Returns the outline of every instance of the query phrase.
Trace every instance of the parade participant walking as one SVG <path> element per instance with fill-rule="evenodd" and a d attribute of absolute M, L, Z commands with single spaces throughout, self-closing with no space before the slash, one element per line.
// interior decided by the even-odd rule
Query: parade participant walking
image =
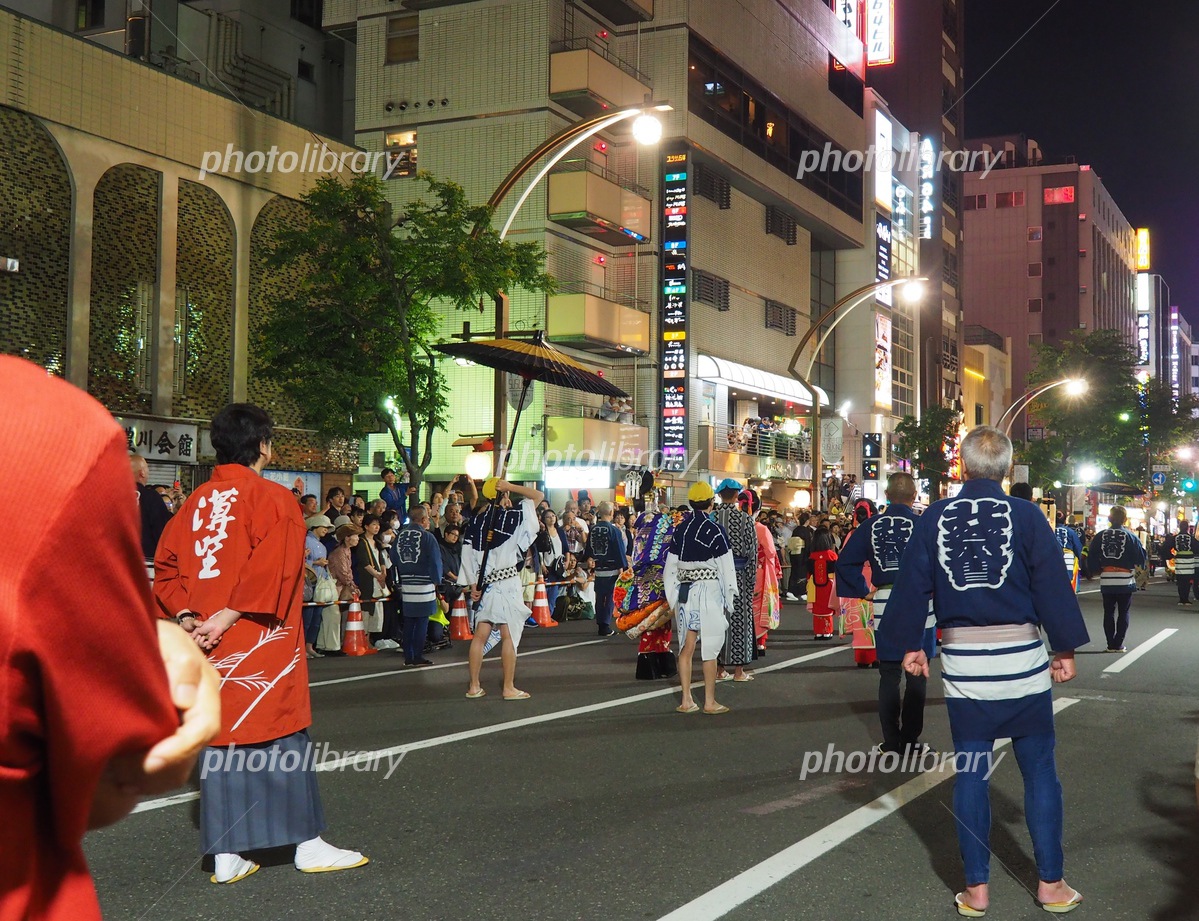
<path fill-rule="evenodd" d="M 922 648 L 930 599 L 942 634 L 942 673 L 948 716 L 957 754 L 953 803 L 967 888 L 954 899 L 959 915 L 981 918 L 989 906 L 990 812 L 988 778 L 995 765 L 992 753 L 996 738 L 1010 738 L 1024 780 L 1026 817 L 1041 879 L 1035 896 L 1044 909 L 1056 913 L 1072 911 L 1083 898 L 1063 880 L 1063 799 L 1055 765 L 1052 684 L 1075 678 L 1074 650 L 1089 641 L 1077 598 L 1063 574 L 1060 548 L 1038 507 L 1004 495 L 1000 482 L 1011 470 L 1012 445 L 1006 434 L 991 426 L 980 426 L 967 433 L 960 447 L 964 483 L 957 497 L 936 502 L 917 520 L 890 597 L 880 633 L 882 644 L 905 651 L 903 667 L 910 674 L 928 676 L 928 659 Z M 1039 633 L 1042 627 L 1055 654 L 1051 662 Z"/>
<path fill-rule="evenodd" d="M 691 692 L 692 659 L 698 640 L 705 693 L 704 714 L 721 714 L 730 711 L 715 699 L 717 661 L 739 589 L 733 554 L 726 533 L 710 516 L 715 493 L 706 482 L 692 484 L 688 494 L 691 510 L 675 528 L 670 543 L 664 571 L 664 585 L 667 602 L 676 615 L 679 647 L 678 666 L 682 696 L 677 712 L 692 713 L 699 711 Z"/>
<path fill-rule="evenodd" d="M 730 615 L 726 640 L 721 660 L 724 668 L 732 668 L 734 680 L 740 682 L 753 680 L 752 673 L 745 670 L 756 657 L 753 599 L 757 568 L 758 540 L 753 521 L 736 503 L 743 486 L 737 481 L 728 477 L 719 484 L 716 490 L 723 503 L 714 510 L 713 519 L 726 533 L 733 554 L 737 581 L 736 604 Z"/>
<path fill-rule="evenodd" d="M 434 664 L 423 655 L 428 636 L 429 620 L 438 610 L 436 589 L 442 579 L 442 552 L 434 533 L 429 530 L 429 513 L 422 504 L 411 508 L 410 521 L 396 535 L 392 553 L 397 569 L 403 613 L 403 648 L 406 667 L 428 666 Z"/>
<path fill-rule="evenodd" d="M 1199 550 L 1191 526 L 1186 522 L 1179 522 L 1179 529 L 1174 537 L 1172 550 L 1174 555 L 1175 573 L 1179 598 L 1178 605 L 1193 605 L 1190 597 L 1196 569 L 1196 550 Z"/>
<path fill-rule="evenodd" d="M 1059 511 L 1056 515 L 1056 526 L 1054 530 L 1055 536 L 1062 549 L 1065 569 L 1073 587 L 1077 590 L 1078 575 L 1083 554 L 1081 540 L 1076 530 L 1067 525 L 1065 519 L 1065 513 Z"/>
<path fill-rule="evenodd" d="M 758 517 L 761 509 L 761 499 L 756 490 L 748 488 L 739 494 L 738 500 L 741 510 L 750 516 L 754 524 L 758 544 L 756 572 L 753 599 L 756 653 L 760 657 L 765 655 L 768 631 L 779 627 L 781 606 L 780 585 L 782 570 L 773 533 Z"/>
<path fill-rule="evenodd" d="M 214 883 L 234 883 L 257 871 L 258 865 L 242 856 L 242 852 L 295 844 L 295 867 L 307 873 L 349 869 L 369 862 L 360 852 L 335 848 L 319 837 L 326 825 L 311 756 L 311 713 L 301 621 L 305 527 L 297 504 L 288 489 L 260 477 L 270 460 L 273 426 L 269 415 L 257 406 L 242 403 L 228 405 L 211 419 L 211 440 L 218 460 L 210 481 L 192 494 L 166 528 L 157 552 L 154 594 L 161 609 L 188 630 L 221 675 L 222 728 L 212 747 L 204 751 L 200 781 L 200 822 L 202 853 L 215 855 Z M 264 769 L 238 748 L 263 754 Z"/>
<path fill-rule="evenodd" d="M 880 634 L 893 584 L 899 572 L 902 557 L 914 530 L 916 517 L 911 507 L 918 493 L 911 474 L 900 472 L 889 476 L 885 493 L 888 503 L 886 511 L 854 530 L 836 562 L 836 579 L 838 595 L 843 598 L 862 598 L 872 602 L 873 631 L 879 664 L 879 715 L 883 738 L 880 751 L 901 753 L 918 746 L 923 729 L 927 679 L 924 675 L 909 674 L 901 696 L 902 661 L 905 650 L 884 645 Z M 929 659 L 935 654 L 935 627 L 929 624 L 927 620 L 923 648 Z M 869 565 L 874 590 L 870 592 L 862 565 Z"/>
<path fill-rule="evenodd" d="M 859 499 L 854 507 L 851 527 L 839 551 L 835 581 L 841 614 L 841 635 L 850 632 L 855 662 L 859 668 L 878 667 L 869 603 L 862 600 L 868 596 L 873 597 L 874 583 L 867 584 L 867 595 L 850 596 L 841 590 L 841 562 L 844 558 L 844 549 L 858 529 L 879 513 L 870 499 Z M 860 577 L 863 573 L 865 560 L 858 564 L 857 571 Z"/>
<path fill-rule="evenodd" d="M 538 536 L 536 505 L 545 497 L 538 490 L 514 485 L 493 477 L 484 484 L 483 497 L 492 503 L 489 508 L 476 514 L 468 526 L 463 546 L 459 584 L 469 588 L 474 634 L 469 653 L 469 684 L 466 698 L 477 699 L 486 695 L 480 680 L 484 650 L 494 626 L 500 634 L 504 700 L 524 700 L 532 696 L 514 685 L 516 654 L 529 612 L 524 603 L 519 571 L 526 554 Z M 510 495 L 522 497 L 519 508 L 512 508 Z M 485 572 L 482 565 L 485 552 L 487 556 Z"/>
<path fill-rule="evenodd" d="M 833 637 L 834 593 L 834 567 L 838 557 L 835 541 L 829 529 L 823 525 L 816 529 L 809 559 L 809 586 L 807 592 L 807 605 L 813 616 L 814 639 L 827 640 Z"/>
<path fill-rule="evenodd" d="M 1136 590 L 1134 570 L 1145 564 L 1146 556 L 1143 546 L 1136 536 L 1124 526 L 1127 519 L 1127 513 L 1123 506 L 1113 506 L 1109 514 L 1110 527 L 1097 533 L 1092 540 L 1087 553 L 1088 574 L 1092 577 L 1099 575 L 1104 614 L 1104 628 L 1109 653 L 1125 652 L 1124 641 L 1130 621 L 1131 600 Z"/>
<path fill-rule="evenodd" d="M 622 530 L 613 523 L 613 504 L 606 500 L 600 502 L 596 509 L 598 520 L 588 533 L 585 556 L 593 561 L 595 568 L 595 610 L 598 632 L 601 637 L 610 637 L 616 632 L 613 626 L 614 592 L 619 574 L 628 567 L 628 554 Z"/>
<path fill-rule="evenodd" d="M 632 567 L 634 575 L 633 582 L 621 604 L 621 611 L 626 615 L 641 613 L 656 619 L 659 606 L 669 611 L 664 582 L 664 568 L 675 526 L 675 516 L 669 512 L 661 512 L 655 507 L 646 505 L 647 496 L 651 504 L 654 496 L 651 484 L 648 494 L 638 501 L 641 511 L 635 526 Z M 677 672 L 677 661 L 671 650 L 673 618 L 668 616 L 661 626 L 640 632 L 635 678 L 640 681 L 674 677 Z"/>

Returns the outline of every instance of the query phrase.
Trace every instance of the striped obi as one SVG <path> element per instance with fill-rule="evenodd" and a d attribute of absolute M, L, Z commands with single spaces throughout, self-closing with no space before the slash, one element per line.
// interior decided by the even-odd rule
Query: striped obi
<path fill-rule="evenodd" d="M 411 580 L 404 580 L 399 588 L 405 614 L 418 617 L 434 614 L 437 610 L 436 595 L 436 587 L 430 582 L 422 582 Z"/>
<path fill-rule="evenodd" d="M 1177 575 L 1191 576 L 1196 572 L 1196 559 L 1193 554 L 1178 554 L 1175 558 L 1175 571 Z"/>
<path fill-rule="evenodd" d="M 930 660 L 937 656 L 936 641 L 936 617 L 933 607 L 933 603 L 930 601 L 925 624 L 925 633 L 922 644 L 922 648 Z M 887 600 L 891 597 L 892 585 L 885 585 L 876 587 L 873 602 L 873 628 L 876 632 L 881 625 L 885 610 Z"/>
<path fill-rule="evenodd" d="M 1035 624 L 946 628 L 942 630 L 942 680 L 955 740 L 984 740 L 1033 734 L 1052 731 L 1052 684 L 1047 650 Z"/>
<path fill-rule="evenodd" d="M 1063 558 L 1066 571 L 1069 577 L 1073 579 L 1077 562 L 1077 558 L 1072 550 L 1067 548 L 1063 550 Z"/>
<path fill-rule="evenodd" d="M 1116 567 L 1104 567 L 1100 575 L 1100 585 L 1101 591 L 1106 589 L 1110 592 L 1131 592 L 1135 590 L 1135 580 L 1133 571 Z"/>

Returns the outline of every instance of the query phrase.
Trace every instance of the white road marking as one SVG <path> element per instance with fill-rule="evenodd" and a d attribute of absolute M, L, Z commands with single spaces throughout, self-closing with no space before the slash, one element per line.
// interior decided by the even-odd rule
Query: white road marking
<path fill-rule="evenodd" d="M 402 744 L 378 750 L 356 752 L 351 756 L 331 761 L 322 761 L 315 766 L 316 771 L 336 771 L 365 762 L 490 735 L 498 733 L 601 711 L 679 693 L 678 688 L 673 686 L 602 702 L 500 723 Z M 837 645 L 832 647 L 787 660 L 756 670 L 755 674 L 764 674 L 851 649 L 849 645 Z M 146 812 L 197 800 L 200 793 L 195 791 L 138 803 L 132 813 Z M 478 702 L 471 701 L 470 706 L 481 706 Z M 692 684 L 702 686 L 702 680 Z"/>
<path fill-rule="evenodd" d="M 467 665 L 467 660 L 418 668 L 403 668 L 336 679 L 331 679 L 309 683 L 309 687 L 312 688 L 366 680 L 400 674 L 426 672 L 453 667 L 463 667 Z M 529 656 L 607 642 L 604 638 L 586 641 L 517 653 L 518 657 Z"/>
<path fill-rule="evenodd" d="M 1104 670 L 1105 673 L 1118 673 L 1124 670 L 1148 652 L 1174 634 L 1178 632 L 1178 628 L 1166 628 L 1128 653 L 1123 655 Z"/>
<path fill-rule="evenodd" d="M 752 867 L 663 917 L 659 921 L 716 921 L 862 831 L 870 827 L 953 776 L 953 771 L 931 771 L 916 777 Z M 1054 701 L 1054 712 L 1058 713 L 1077 702 L 1075 698 L 1062 698 Z M 1011 740 L 998 740 L 995 750 L 1009 744 Z"/>

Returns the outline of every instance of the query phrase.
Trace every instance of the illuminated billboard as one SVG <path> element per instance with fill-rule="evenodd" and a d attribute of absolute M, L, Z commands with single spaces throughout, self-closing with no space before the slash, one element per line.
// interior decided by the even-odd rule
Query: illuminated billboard
<path fill-rule="evenodd" d="M 895 0 L 834 0 L 832 6 L 837 19 L 846 27 L 854 31 L 865 47 L 867 66 L 889 65 L 895 63 Z"/>
<path fill-rule="evenodd" d="M 881 112 L 875 111 L 875 136 L 874 140 L 875 152 L 874 172 L 875 202 L 890 209 L 893 204 L 893 123 Z"/>
<path fill-rule="evenodd" d="M 1136 245 L 1135 249 L 1136 259 L 1136 269 L 1140 271 L 1145 271 L 1149 270 L 1151 266 L 1150 251 L 1150 233 L 1148 228 L 1138 228 L 1136 231 Z"/>
<path fill-rule="evenodd" d="M 874 400 L 876 407 L 889 410 L 892 406 L 892 354 L 891 350 L 892 328 L 891 317 L 878 312 L 875 317 L 876 339 L 874 370 Z"/>
<path fill-rule="evenodd" d="M 681 472 L 687 469 L 687 399 L 689 284 L 689 208 L 691 191 L 689 149 L 682 147 L 665 152 L 663 176 L 663 208 L 661 268 L 662 272 L 661 329 L 661 446 L 664 471 Z"/>

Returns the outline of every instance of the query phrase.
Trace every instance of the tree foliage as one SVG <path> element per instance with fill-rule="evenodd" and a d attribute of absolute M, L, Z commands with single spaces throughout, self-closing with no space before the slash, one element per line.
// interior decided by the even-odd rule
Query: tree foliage
<path fill-rule="evenodd" d="M 1131 414 L 1132 420 L 1139 420 L 1135 441 L 1124 451 L 1117 468 L 1120 478 L 1129 484 L 1144 485 L 1149 483 L 1154 463 L 1171 463 L 1176 449 L 1199 441 L 1199 396 L 1189 394 L 1175 398 L 1170 382 L 1152 379 L 1138 388 L 1138 411 Z M 1189 467 L 1185 473 L 1192 473 Z"/>
<path fill-rule="evenodd" d="M 298 404 L 306 424 L 326 437 L 362 437 L 381 430 L 388 430 L 415 486 L 431 462 L 433 431 L 446 428 L 446 386 L 431 346 L 438 329 L 439 309 L 477 309 L 481 297 L 518 288 L 552 292 L 553 281 L 544 271 L 545 252 L 539 244 L 504 242 L 491 224 L 491 208 L 470 204 L 461 186 L 420 173 L 430 198 L 413 201 L 397 223 L 379 179 L 361 174 L 347 182 L 323 177 L 302 199 L 309 220 L 279 233 L 267 262 L 276 267 L 297 263 L 306 267 L 302 280 L 292 295 L 276 303 L 257 340 L 263 376 L 278 382 Z M 407 431 L 402 438 L 397 415 L 407 420 Z"/>
<path fill-rule="evenodd" d="M 958 413 L 942 406 L 931 406 L 924 411 L 919 419 L 910 415 L 903 418 L 895 429 L 895 450 L 898 455 L 911 463 L 918 476 L 930 480 L 929 494 L 933 501 L 940 497 L 942 483 L 949 471 L 949 462 L 945 448 L 957 435 L 960 418 Z"/>

